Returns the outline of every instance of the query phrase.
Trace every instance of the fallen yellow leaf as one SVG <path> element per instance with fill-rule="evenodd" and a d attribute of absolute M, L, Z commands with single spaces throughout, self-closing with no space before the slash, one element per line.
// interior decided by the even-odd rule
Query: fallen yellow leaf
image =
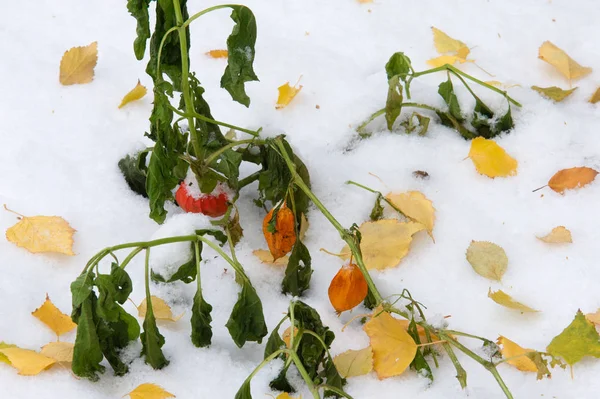
<path fill-rule="evenodd" d="M 438 53 L 442 54 L 449 53 L 453 53 L 457 56 L 463 59 L 466 59 L 470 51 L 467 45 L 463 42 L 452 38 L 440 30 L 432 26 L 432 30 L 434 38 L 434 44 Z"/>
<path fill-rule="evenodd" d="M 578 87 L 573 88 L 569 90 L 564 90 L 560 88 L 555 86 L 549 87 L 544 88 L 536 86 L 531 86 L 531 90 L 532 89 L 538 92 L 542 95 L 546 97 L 551 99 L 556 102 L 560 102 L 571 95 Z"/>
<path fill-rule="evenodd" d="M 65 52 L 60 63 L 60 71 L 59 80 L 62 85 L 83 84 L 91 82 L 94 76 L 94 69 L 96 65 L 98 57 L 97 42 L 94 42 L 87 46 L 74 47 Z"/>
<path fill-rule="evenodd" d="M 22 247 L 33 253 L 50 252 L 60 253 L 68 255 L 75 255 L 72 250 L 73 240 L 72 236 L 75 231 L 62 217 L 54 216 L 41 216 L 27 217 L 20 214 L 20 221 L 6 231 L 6 236 L 7 240 L 16 244 L 17 246 Z"/>
<path fill-rule="evenodd" d="M 554 227 L 550 233 L 543 237 L 536 237 L 539 239 L 547 243 L 572 243 L 572 236 L 570 231 L 563 226 Z"/>
<path fill-rule="evenodd" d="M 594 93 L 590 99 L 589 100 L 590 103 L 595 104 L 600 101 L 600 86 Z"/>
<path fill-rule="evenodd" d="M 71 363 L 73 358 L 74 344 L 67 342 L 51 342 L 42 347 L 40 354 L 41 354 L 47 357 L 52 358 L 59 362 Z"/>
<path fill-rule="evenodd" d="M 500 281 L 506 271 L 508 263 L 508 259 L 503 248 L 493 243 L 485 241 L 472 241 L 466 252 L 466 257 L 476 273 L 486 278 L 493 280 Z"/>
<path fill-rule="evenodd" d="M 379 379 L 382 379 L 402 374 L 408 367 L 413 360 L 416 354 L 417 346 L 413 339 L 406 331 L 401 323 L 387 312 L 378 312 L 363 327 L 370 340 L 371 347 L 373 352 L 373 367 Z"/>
<path fill-rule="evenodd" d="M 183 315 L 183 313 L 175 318 L 169 305 L 162 299 L 156 296 L 152 295 L 151 298 L 152 309 L 155 317 L 158 320 L 172 321 L 173 322 L 178 321 Z M 140 318 L 144 318 L 146 314 L 147 309 L 147 305 L 146 300 L 143 300 L 138 307 L 138 314 Z"/>
<path fill-rule="evenodd" d="M 13 367 L 17 369 L 20 375 L 25 375 L 29 376 L 38 374 L 42 371 L 48 368 L 57 361 L 54 359 L 43 355 L 31 350 L 23 349 L 16 347 L 11 347 L 9 348 L 1 348 L 0 353 L 7 357 Z"/>
<path fill-rule="evenodd" d="M 478 172 L 491 178 L 511 176 L 517 174 L 517 170 L 518 162 L 504 151 L 505 150 L 492 140 L 486 139 L 482 137 L 478 137 L 472 140 L 470 151 L 468 156 L 474 164 Z"/>
<path fill-rule="evenodd" d="M 592 68 L 582 66 L 571 58 L 562 50 L 549 41 L 545 41 L 539 49 L 539 58 L 552 65 L 564 76 L 570 81 L 587 75 L 592 72 Z"/>
<path fill-rule="evenodd" d="M 145 383 L 140 385 L 132 391 L 125 395 L 125 396 L 129 395 L 131 399 L 159 399 L 174 398 L 175 396 L 165 390 L 157 384 L 149 383 Z"/>
<path fill-rule="evenodd" d="M 374 269 L 381 270 L 396 266 L 400 261 L 409 251 L 410 245 L 414 234 L 425 229 L 421 223 L 409 222 L 401 222 L 396 219 L 383 219 L 372 222 L 365 222 L 359 227 L 362 237 L 360 246 L 365 264 L 368 270 Z M 340 257 L 344 259 L 350 259 L 351 255 L 350 248 L 346 245 L 341 252 Z"/>
<path fill-rule="evenodd" d="M 462 64 L 468 62 L 473 63 L 475 60 L 468 60 L 455 55 L 443 55 L 427 60 L 427 64 L 431 66 L 432 68 L 436 68 L 447 64 L 453 65 L 458 62 Z"/>
<path fill-rule="evenodd" d="M 562 194 L 567 189 L 580 188 L 590 183 L 594 180 L 598 173 L 596 170 L 586 167 L 572 167 L 574 168 L 564 169 L 559 171 L 549 180 L 548 185 L 554 191 Z"/>
<path fill-rule="evenodd" d="M 511 296 L 500 290 L 493 292 L 489 288 L 488 297 L 498 304 L 511 309 L 518 310 L 522 312 L 540 312 L 528 306 L 514 300 Z"/>
<path fill-rule="evenodd" d="M 0 343 L 0 349 L 9 348 L 14 348 L 17 346 L 13 344 L 8 344 L 3 341 L 1 342 Z M 4 354 L 0 353 L 0 361 L 9 365 L 11 364 L 7 357 Z"/>
<path fill-rule="evenodd" d="M 276 266 L 287 266 L 289 260 L 289 256 L 284 256 L 275 260 L 274 260 L 273 256 L 269 250 L 259 249 L 253 251 L 253 254 L 263 263 Z"/>
<path fill-rule="evenodd" d="M 301 399 L 301 396 L 295 397 L 290 396 L 287 392 L 284 392 L 280 394 L 274 399 Z"/>
<path fill-rule="evenodd" d="M 217 50 L 211 50 L 206 53 L 205 54 L 212 58 L 227 58 L 228 56 L 228 50 L 219 49 Z"/>
<path fill-rule="evenodd" d="M 138 80 L 137 85 L 130 91 L 124 96 L 119 106 L 118 107 L 119 109 L 123 107 L 129 103 L 140 99 L 144 97 L 147 93 L 147 90 L 145 86 L 141 85 L 140 80 Z"/>
<path fill-rule="evenodd" d="M 64 334 L 76 328 L 77 325 L 71 320 L 71 317 L 61 312 L 51 301 L 47 293 L 46 295 L 46 299 L 42 306 L 35 310 L 32 315 L 41 321 L 59 336 Z"/>
<path fill-rule="evenodd" d="M 435 219 L 435 209 L 432 204 L 432 203 L 425 195 L 418 191 L 409 191 L 404 193 L 390 193 L 386 195 L 386 199 L 392 203 L 403 214 L 414 221 L 422 224 L 433 239 L 433 233 L 432 235 Z"/>
<path fill-rule="evenodd" d="M 506 362 L 521 371 L 533 372 L 537 372 L 538 370 L 534 362 L 524 354 L 536 351 L 529 349 L 525 349 L 514 342 L 502 336 L 500 336 L 496 342 L 501 346 L 501 353 L 504 358 L 508 360 Z"/>
<path fill-rule="evenodd" d="M 287 106 L 301 90 L 303 86 L 299 85 L 297 88 L 298 83 L 293 87 L 289 85 L 289 82 L 287 82 L 278 88 L 279 93 L 276 105 L 276 109 L 281 109 Z"/>
<path fill-rule="evenodd" d="M 360 350 L 348 350 L 334 357 L 333 361 L 340 375 L 344 378 L 354 377 L 367 374 L 373 370 L 373 352 L 370 346 Z"/>

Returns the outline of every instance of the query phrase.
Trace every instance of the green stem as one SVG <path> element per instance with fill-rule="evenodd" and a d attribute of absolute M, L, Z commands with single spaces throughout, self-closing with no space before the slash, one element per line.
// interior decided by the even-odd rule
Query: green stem
<path fill-rule="evenodd" d="M 235 261 L 230 257 L 216 244 L 210 240 L 202 236 L 196 236 L 198 240 L 199 240 L 206 244 L 214 250 L 225 260 L 232 266 L 237 273 L 249 283 L 250 281 L 245 273 L 243 268 L 240 263 Z"/>
<path fill-rule="evenodd" d="M 480 340 L 484 342 L 491 342 L 488 339 L 474 335 L 458 331 L 453 330 L 449 330 L 445 329 L 444 332 L 448 334 L 467 337 Z"/>
<path fill-rule="evenodd" d="M 164 45 L 169 34 L 179 29 L 177 26 L 173 26 L 175 27 L 172 27 L 166 32 L 162 38 L 159 48 L 157 62 L 156 70 L 156 74 L 157 78 L 161 76 L 160 68 L 161 66 L 162 53 Z"/>
<path fill-rule="evenodd" d="M 262 171 L 257 171 L 240 180 L 239 179 L 238 186 L 239 190 L 248 185 L 259 179 L 260 175 Z"/>
<path fill-rule="evenodd" d="M 196 263 L 197 275 L 196 279 L 197 285 L 197 291 L 199 294 L 201 298 L 202 296 L 201 281 L 200 267 L 201 261 L 200 254 L 200 250 L 198 242 L 196 242 L 198 241 L 194 242 L 194 251 Z"/>
<path fill-rule="evenodd" d="M 347 181 L 346 184 L 353 185 L 354 185 L 361 188 L 373 193 L 380 195 L 383 200 L 391 207 L 400 214 L 410 219 L 410 218 L 403 213 L 394 203 L 389 200 L 380 192 L 372 189 L 368 187 L 353 181 Z"/>
<path fill-rule="evenodd" d="M 124 260 L 120 265 L 121 269 L 125 269 L 125 268 L 136 255 L 144 249 L 143 247 L 139 247 L 131 251 L 131 252 Z"/>
<path fill-rule="evenodd" d="M 189 113 L 183 112 L 169 104 L 168 107 L 174 112 L 184 118 L 194 117 L 208 123 L 218 125 L 239 131 L 249 134 L 255 137 L 258 137 L 259 133 L 262 128 L 260 128 L 256 131 L 251 130 L 227 123 L 215 120 L 202 115 L 195 112 Z"/>
<path fill-rule="evenodd" d="M 287 349 L 279 349 L 270 355 L 261 362 L 251 373 L 246 379 L 243 384 L 249 383 L 254 376 L 267 364 L 274 359 L 283 353 L 287 353 L 290 351 Z"/>
<path fill-rule="evenodd" d="M 181 26 L 181 28 L 185 29 L 186 28 L 195 20 L 201 16 L 208 13 L 218 9 L 227 8 L 232 8 L 236 5 L 232 4 L 225 4 L 223 5 L 219 5 L 211 7 L 208 8 L 198 12 L 187 19 Z"/>
<path fill-rule="evenodd" d="M 149 281 L 150 270 L 149 265 L 150 252 L 150 248 L 146 248 L 145 264 L 144 268 L 145 276 L 145 285 L 146 297 L 147 313 L 152 313 L 153 311 L 151 300 L 150 286 Z"/>
<path fill-rule="evenodd" d="M 362 123 L 357 127 L 356 131 L 361 134 L 367 134 L 364 129 L 365 129 L 367 125 L 373 121 L 376 118 L 385 113 L 385 108 L 384 108 L 375 112 L 370 116 Z"/>
<path fill-rule="evenodd" d="M 292 351 L 289 351 L 289 354 L 308 387 L 314 399 L 321 399 L 317 388 L 304 367 L 300 359 L 296 353 Z"/>
<path fill-rule="evenodd" d="M 335 387 L 326 384 L 322 384 L 318 386 L 320 387 L 318 388 L 323 388 L 324 390 L 328 390 L 333 392 L 339 395 L 348 399 L 352 399 L 354 398 L 345 392 Z"/>
<path fill-rule="evenodd" d="M 463 389 L 467 387 L 467 374 L 457 358 L 451 345 L 446 342 L 442 344 L 442 345 L 452 362 L 454 366 L 457 373 L 456 377 L 460 384 Z"/>
<path fill-rule="evenodd" d="M 230 143 L 220 148 L 212 153 L 207 157 L 206 157 L 204 161 L 205 165 L 209 165 L 215 160 L 223 153 L 228 150 L 232 148 L 240 145 L 247 144 L 256 143 L 257 145 L 264 144 L 264 140 L 257 140 L 254 138 L 251 139 L 241 140 Z"/>

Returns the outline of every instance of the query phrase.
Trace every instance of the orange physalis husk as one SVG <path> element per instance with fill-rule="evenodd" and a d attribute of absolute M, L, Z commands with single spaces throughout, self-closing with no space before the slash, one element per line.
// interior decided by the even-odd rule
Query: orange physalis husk
<path fill-rule="evenodd" d="M 343 266 L 333 278 L 329 287 L 328 293 L 331 304 L 338 313 L 352 309 L 361 303 L 366 297 L 368 293 L 368 285 L 361 271 L 356 264 L 351 263 Z"/>
<path fill-rule="evenodd" d="M 296 219 L 294 213 L 287 206 L 285 201 L 276 211 L 275 232 L 269 232 L 269 225 L 277 208 L 276 206 L 266 215 L 263 221 L 263 233 L 274 260 L 276 260 L 284 256 L 291 251 L 296 241 L 296 234 L 295 225 Z"/>

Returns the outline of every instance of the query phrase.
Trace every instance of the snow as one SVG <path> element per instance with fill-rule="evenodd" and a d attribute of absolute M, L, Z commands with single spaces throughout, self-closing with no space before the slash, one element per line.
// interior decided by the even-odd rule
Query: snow
<path fill-rule="evenodd" d="M 579 89 L 563 103 L 554 104 L 528 88 L 532 85 L 569 87 L 552 67 L 537 59 L 537 47 L 549 39 L 583 65 L 600 68 L 600 52 L 595 41 L 600 10 L 593 0 L 566 1 L 380 0 L 365 5 L 353 0 L 285 0 L 279 1 L 243 0 L 256 14 L 258 29 L 255 70 L 261 81 L 249 84 L 250 109 L 232 102 L 228 93 L 217 86 L 226 62 L 206 57 L 205 51 L 222 48 L 232 25 L 226 10 L 213 13 L 193 22 L 191 64 L 203 84 L 216 119 L 253 129 L 263 126 L 263 136 L 285 133 L 310 170 L 315 193 L 345 227 L 368 219 L 373 195 L 343 182 L 351 179 L 384 191 L 420 190 L 432 200 L 436 209 L 435 244 L 424 233 L 416 236 L 410 252 L 398 268 L 372 275 L 384 296 L 408 289 L 438 324 L 494 339 L 501 334 L 525 347 L 541 350 L 570 323 L 577 309 L 592 313 L 599 307 L 597 255 L 599 213 L 594 211 L 600 191 L 598 183 L 563 196 L 546 189 L 532 193 L 560 169 L 575 166 L 600 167 L 599 108 L 587 103 L 599 80 L 597 71 L 577 83 Z M 116 107 L 137 79 L 150 86 L 144 62 L 136 62 L 132 49 L 136 23 L 121 0 L 3 2 L 0 46 L 2 83 L 0 145 L 0 202 L 25 215 L 62 215 L 75 229 L 75 256 L 35 255 L 0 239 L 0 340 L 35 350 L 56 337 L 29 314 L 44 301 L 45 292 L 65 313 L 71 311 L 69 286 L 91 256 L 106 246 L 189 232 L 207 221 L 200 215 L 185 215 L 171 205 L 167 222 L 161 227 L 149 219 L 147 201 L 129 190 L 116 165 L 123 155 L 142 148 L 151 108 L 150 95 L 120 110 Z M 512 109 L 517 129 L 496 141 L 519 161 L 518 177 L 493 180 L 477 174 L 467 157 L 469 146 L 457 133 L 432 122 L 426 137 L 385 133 L 383 119 L 370 126 L 383 132 L 356 143 L 354 128 L 384 104 L 387 91 L 384 65 L 392 53 L 404 50 L 417 70 L 428 69 L 424 61 L 436 56 L 430 29 L 432 25 L 473 47 L 470 57 L 496 77 L 489 77 L 473 64 L 460 68 L 484 80 L 521 85 L 508 90 L 524 107 Z M 235 346 L 224 327 L 239 290 L 227 262 L 206 253 L 202 273 L 205 298 L 213 305 L 213 343 L 210 349 L 195 349 L 189 339 L 189 316 L 194 287 L 181 284 L 153 288 L 153 293 L 170 301 L 175 314 L 187 311 L 180 322 L 160 325 L 170 366 L 157 372 L 136 358 L 127 377 L 117 378 L 107 372 L 97 384 L 78 379 L 58 367 L 34 377 L 17 377 L 15 370 L 0 363 L 0 383 L 9 398 L 119 398 L 143 382 L 157 383 L 180 398 L 230 398 L 262 357 L 264 345 L 248 344 L 241 350 Z M 503 398 L 491 375 L 473 361 L 458 354 L 468 374 L 468 389 L 461 391 L 448 357 L 442 359 L 433 384 L 412 372 L 379 382 L 373 374 L 348 380 L 347 391 L 355 398 Z M 334 354 L 368 345 L 367 337 L 356 322 L 340 332 L 353 313 L 337 318 L 327 299 L 327 287 L 342 261 L 318 250 L 323 247 L 336 252 L 343 246 L 338 234 L 322 215 L 313 209 L 306 241 L 313 257 L 314 277 L 304 300 L 316 308 L 337 337 L 331 350 Z M 256 194 L 252 186 L 244 190 L 238 203 L 245 235 L 236 252 L 263 301 L 268 327 L 273 328 L 286 310 L 290 298 L 279 294 L 283 270 L 260 264 L 251 250 L 266 247 L 260 229 L 263 213 L 252 202 Z M 600 362 L 586 358 L 574 367 L 574 380 L 568 371 L 555 370 L 552 380 L 536 381 L 534 376 L 503 365 L 498 368 L 516 398 L 591 398 L 600 388 Z M 58 84 L 58 65 L 64 50 L 98 40 L 99 58 L 93 83 L 66 87 Z M 493 284 L 472 272 L 464 253 L 472 239 L 493 241 L 505 249 L 510 264 L 501 284 Z M 439 73 L 413 81 L 414 100 L 440 106 L 437 84 L 446 77 Z M 543 312 L 523 315 L 500 307 L 486 297 L 490 285 Z M 152 251 L 152 266 L 169 268 L 189 256 L 185 244 Z M 277 87 L 302 75 L 303 89 L 286 109 L 275 110 Z M 534 238 L 561 224 L 573 231 L 573 245 L 552 247 Z M 267 384 L 281 365 L 275 362 L 255 377 L 251 386 L 255 399 L 271 393 Z M 142 257 L 128 265 L 135 289 L 132 298 L 138 304 L 143 297 Z M 506 106 L 498 95 L 476 89 L 495 111 Z M 15 215 L 0 211 L 0 226 L 5 229 L 16 223 Z M 213 1 L 191 1 L 191 13 L 217 3 Z M 427 180 L 413 178 L 413 170 L 426 170 L 431 177 Z M 140 349 L 139 344 L 127 350 L 133 359 Z M 470 102 L 464 90 L 459 90 L 460 101 Z M 292 374 L 295 386 L 302 387 L 299 376 Z M 73 332 L 61 339 L 73 342 Z M 368 174 L 378 175 L 385 185 Z M 132 303 L 125 308 L 135 314 Z"/>

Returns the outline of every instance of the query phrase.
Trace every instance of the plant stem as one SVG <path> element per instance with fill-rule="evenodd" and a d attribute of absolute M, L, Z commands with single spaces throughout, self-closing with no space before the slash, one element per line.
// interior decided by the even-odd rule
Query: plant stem
<path fill-rule="evenodd" d="M 200 114 L 193 112 L 190 114 L 181 111 L 169 104 L 168 107 L 174 112 L 182 117 L 187 118 L 191 116 L 204 121 L 205 122 L 214 124 L 218 125 L 239 131 L 249 134 L 258 138 L 259 132 L 263 128 L 260 128 L 256 131 L 251 130 L 247 129 L 234 125 L 212 119 Z"/>
<path fill-rule="evenodd" d="M 196 242 L 194 242 L 194 252 L 196 263 L 197 274 L 196 278 L 197 286 L 197 293 L 202 297 L 201 281 L 200 266 L 201 261 L 200 260 L 200 251 L 199 244 L 196 240 Z"/>
<path fill-rule="evenodd" d="M 243 384 L 249 383 L 254 376 L 267 364 L 278 356 L 283 353 L 287 353 L 290 351 L 287 349 L 279 349 L 270 355 L 261 362 L 251 373 L 246 379 Z"/>
<path fill-rule="evenodd" d="M 456 377 L 460 384 L 463 389 L 467 387 L 467 374 L 466 372 L 460 363 L 453 350 L 452 346 L 446 342 L 442 344 L 442 345 L 452 362 L 454 366 L 457 373 Z"/>
<path fill-rule="evenodd" d="M 198 240 L 206 244 L 214 250 L 225 260 L 230 264 L 239 275 L 245 279 L 247 283 L 251 283 L 249 279 L 245 273 L 243 268 L 240 263 L 235 261 L 230 257 L 216 244 L 210 240 L 202 236 L 196 236 Z"/>
<path fill-rule="evenodd" d="M 381 199 L 382 199 L 391 207 L 400 214 L 407 218 L 411 219 L 403 213 L 394 203 L 389 200 L 380 192 L 363 185 L 353 181 L 347 181 L 346 184 L 353 185 L 354 185 L 361 188 L 373 193 L 380 195 Z"/>
<path fill-rule="evenodd" d="M 353 399 L 353 397 L 345 392 L 335 387 L 326 384 L 322 384 L 318 387 L 325 389 L 323 390 L 328 390 L 333 392 L 348 399 Z"/>
<path fill-rule="evenodd" d="M 297 354 L 293 351 L 289 351 L 289 354 L 308 387 L 314 399 L 321 399 L 319 394 L 318 389 L 314 384 L 314 383 L 308 374 L 301 361 Z"/>
<path fill-rule="evenodd" d="M 169 34 L 179 29 L 177 26 L 173 26 L 163 35 L 159 48 L 157 61 L 156 70 L 156 74 L 157 78 L 161 76 L 160 72 L 162 53 L 163 48 L 167 38 Z"/>
<path fill-rule="evenodd" d="M 125 269 L 125 268 L 132 259 L 140 252 L 144 249 L 143 247 L 139 247 L 135 249 L 124 259 L 124 261 L 120 264 L 121 269 Z"/>
<path fill-rule="evenodd" d="M 368 124 L 372 122 L 373 120 L 379 116 L 384 114 L 385 112 L 385 108 L 384 108 L 375 112 L 370 116 L 362 123 L 358 126 L 356 130 L 357 132 L 363 134 L 367 134 L 364 130 Z"/>
<path fill-rule="evenodd" d="M 146 312 L 152 313 L 153 311 L 151 300 L 151 297 L 149 281 L 150 270 L 149 265 L 150 252 L 150 248 L 146 248 L 145 264 L 144 269 L 145 277 L 144 275 L 145 281 L 146 302 L 147 308 Z"/>
<path fill-rule="evenodd" d="M 223 153 L 228 150 L 239 145 L 256 143 L 258 145 L 263 144 L 265 140 L 257 140 L 254 138 L 250 139 L 235 141 L 224 146 L 218 149 L 212 153 L 207 157 L 206 157 L 204 161 L 205 165 L 209 165 L 215 160 Z"/>
<path fill-rule="evenodd" d="M 252 183 L 258 179 L 262 171 L 257 171 L 238 181 L 238 187 L 240 190 L 244 187 Z"/>
<path fill-rule="evenodd" d="M 219 5 L 211 7 L 208 8 L 198 12 L 187 19 L 181 26 L 181 28 L 185 29 L 186 28 L 195 20 L 201 16 L 208 13 L 218 9 L 227 8 L 231 8 L 235 6 L 235 4 L 225 4 L 223 5 Z"/>

